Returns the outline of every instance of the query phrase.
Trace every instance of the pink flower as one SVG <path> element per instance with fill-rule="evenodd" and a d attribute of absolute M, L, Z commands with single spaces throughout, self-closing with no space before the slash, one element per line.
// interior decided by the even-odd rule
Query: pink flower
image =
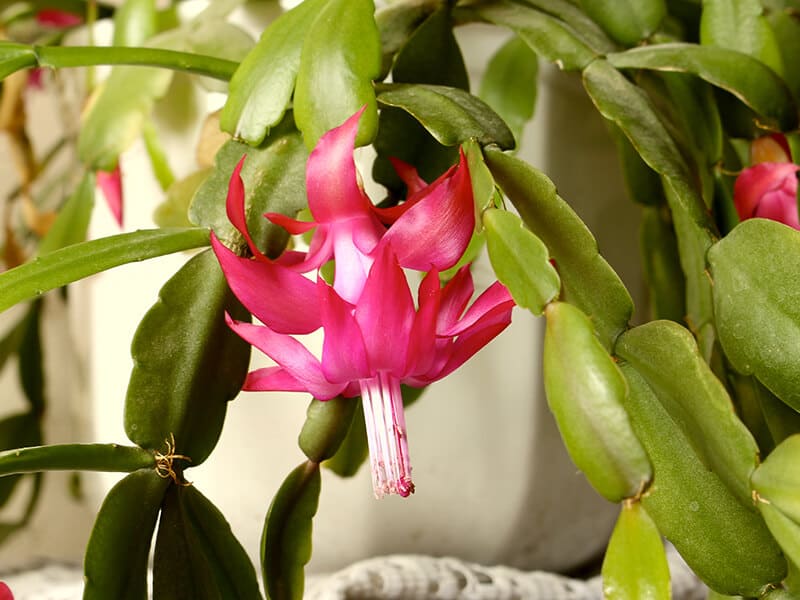
<path fill-rule="evenodd" d="M 57 29 L 73 27 L 82 24 L 82 18 L 76 14 L 56 9 L 42 9 L 36 13 L 36 21 L 41 25 Z"/>
<path fill-rule="evenodd" d="M 233 292 L 263 325 L 227 320 L 231 328 L 278 364 L 251 372 L 244 383 L 245 390 L 292 391 L 308 392 L 320 400 L 361 395 L 367 429 L 375 496 L 393 492 L 406 497 L 413 491 L 400 383 L 422 387 L 451 373 L 509 325 L 514 302 L 506 288 L 496 281 L 469 306 L 474 289 L 468 266 L 463 268 L 442 288 L 438 273 L 456 263 L 466 248 L 475 225 L 472 191 L 467 167 L 464 160 L 430 185 L 416 185 L 403 209 L 388 215 L 377 210 L 362 191 L 352 156 L 360 112 L 324 136 L 310 156 L 307 168 L 307 190 L 314 223 L 303 223 L 277 215 L 268 216 L 294 233 L 315 229 L 308 253 L 288 252 L 273 261 L 261 254 L 251 241 L 244 219 L 244 192 L 238 166 L 231 179 L 227 201 L 228 217 L 249 242 L 254 259 L 238 257 L 212 235 L 212 245 Z M 321 329 L 324 335 L 321 360 L 312 354 L 295 336 Z M 337 266 L 332 287 L 317 274 L 316 282 L 303 275 L 316 269 L 333 257 Z M 404 269 L 427 271 L 418 289 L 416 305 Z M 394 221 L 388 229 L 380 221 Z"/>
<path fill-rule="evenodd" d="M 0 581 L 0 600 L 14 600 L 14 597 L 10 589 L 4 582 Z"/>
<path fill-rule="evenodd" d="M 757 217 L 775 220 L 800 230 L 800 221 L 798 217 L 797 194 L 797 172 L 800 168 L 792 162 L 784 136 L 766 136 L 753 141 L 751 153 L 754 165 L 741 171 L 734 185 L 734 204 L 741 220 Z"/>
<path fill-rule="evenodd" d="M 96 181 L 104 196 L 107 204 L 119 226 L 122 227 L 123 223 L 123 195 L 121 169 L 119 163 L 114 170 L 109 172 L 105 171 L 96 171 Z"/>

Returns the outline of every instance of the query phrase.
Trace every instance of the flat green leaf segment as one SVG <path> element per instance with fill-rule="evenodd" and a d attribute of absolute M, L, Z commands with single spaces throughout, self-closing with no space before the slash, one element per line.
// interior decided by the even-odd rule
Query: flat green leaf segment
<path fill-rule="evenodd" d="M 258 600 L 262 598 L 258 585 L 255 570 L 245 551 L 233 535 L 230 526 L 218 509 L 193 486 L 183 486 L 171 485 L 165 496 L 160 516 L 153 563 L 153 597 L 175 600 Z"/>
<path fill-rule="evenodd" d="M 312 520 L 317 510 L 321 484 L 319 464 L 310 461 L 302 464 L 292 471 L 282 485 L 271 504 L 266 519 L 262 539 L 261 552 L 263 575 L 268 597 L 277 600 L 302 600 L 304 587 L 304 566 L 311 557 L 311 542 Z"/>
<path fill-rule="evenodd" d="M 123 600 L 141 600 L 147 598 L 147 578 L 148 562 L 151 540 L 162 502 L 170 480 L 162 478 L 153 468 L 133 472 L 120 481 L 108 494 L 100 509 L 88 544 L 84 561 L 85 583 L 83 600 L 107 600 L 111 598 Z"/>
<path fill-rule="evenodd" d="M 518 306 L 530 310 L 533 314 L 541 315 L 547 303 L 557 297 L 560 289 L 560 282 L 557 272 L 550 263 L 547 248 L 539 238 L 525 227 L 521 219 L 512 213 L 498 209 L 489 209 L 483 213 L 483 222 L 486 232 L 487 245 L 491 264 L 498 278 L 509 290 Z"/>
<path fill-rule="evenodd" d="M 744 505 L 722 481 L 700 458 L 688 437 L 671 417 L 648 383 L 632 365 L 623 362 L 620 366 L 630 391 L 623 401 L 635 433 L 645 449 L 654 469 L 654 480 L 642 498 L 642 504 L 662 534 L 671 541 L 694 572 L 712 589 L 726 595 L 758 596 L 765 585 L 781 581 L 786 574 L 786 563 L 778 546 L 750 501 Z"/>
<path fill-rule="evenodd" d="M 713 46 L 701 46 L 683 43 L 671 43 L 632 49 L 622 53 L 607 55 L 608 62 L 618 68 L 630 68 L 688 72 L 696 75 L 714 85 L 731 93 L 757 113 L 763 126 L 783 131 L 789 131 L 798 127 L 798 110 L 790 91 L 781 78 L 762 62 L 740 51 Z"/>
<path fill-rule="evenodd" d="M 600 340 L 606 348 L 611 348 L 615 339 L 626 327 L 634 306 L 629 294 L 618 276 L 598 252 L 597 242 L 587 227 L 567 203 L 558 196 L 553 182 L 542 173 L 518 158 L 488 148 L 485 153 L 486 162 L 498 184 L 514 205 L 528 229 L 543 241 L 554 261 L 562 286 L 562 299 L 578 307 L 591 318 Z"/>
<path fill-rule="evenodd" d="M 579 4 L 589 16 L 596 22 L 617 42 L 627 45 L 633 45 L 650 36 L 658 29 L 667 12 L 665 0 L 579 0 Z"/>
<path fill-rule="evenodd" d="M 77 187 L 59 211 L 56 219 L 46 235 L 39 244 L 38 255 L 44 255 L 64 247 L 79 243 L 85 240 L 94 203 L 95 191 L 95 178 L 93 173 L 86 171 Z"/>
<path fill-rule="evenodd" d="M 597 57 L 598 53 L 588 45 L 568 26 L 558 19 L 531 6 L 506 0 L 500 0 L 487 4 L 463 9 L 464 13 L 472 19 L 486 22 L 505 27 L 513 31 L 538 55 L 566 70 L 581 70 Z"/>
<path fill-rule="evenodd" d="M 383 84 L 378 87 L 378 101 L 381 105 L 399 108 L 410 114 L 425 127 L 440 144 L 447 146 L 456 146 L 474 137 L 481 145 L 496 144 L 504 149 L 513 148 L 515 143 L 513 135 L 501 118 L 480 99 L 460 89 L 442 86 L 415 84 Z"/>
<path fill-rule="evenodd" d="M 208 229 L 200 228 L 145 230 L 117 235 L 72 245 L 36 258 L 30 262 L 0 274 L 0 312 L 19 302 L 37 297 L 45 292 L 68 284 L 86 277 L 124 264 L 209 245 Z"/>
<path fill-rule="evenodd" d="M 381 74 L 381 47 L 379 33 L 374 16 L 374 4 L 372 0 L 328 0 L 312 24 L 303 42 L 294 97 L 295 120 L 304 137 L 306 146 L 310 151 L 324 133 L 340 125 L 362 107 L 366 105 L 366 110 L 360 121 L 356 145 L 365 145 L 374 139 L 377 128 L 377 108 L 372 81 Z"/>
<path fill-rule="evenodd" d="M 653 321 L 627 331 L 621 335 L 615 347 L 618 356 L 628 361 L 647 382 L 657 399 L 694 448 L 694 452 L 728 487 L 744 506 L 751 502 L 749 479 L 758 462 L 758 449 L 752 436 L 735 412 L 727 392 L 700 354 L 694 337 L 683 327 L 671 321 Z"/>
<path fill-rule="evenodd" d="M 251 145 L 259 145 L 272 127 L 279 123 L 287 110 L 295 86 L 303 43 L 326 0 L 307 0 L 279 17 L 264 30 L 258 43 L 242 62 L 230 82 L 228 98 L 221 114 L 221 129 Z"/>
<path fill-rule="evenodd" d="M 353 422 L 356 408 L 360 408 L 360 403 L 356 399 L 338 397 L 327 401 L 312 400 L 308 408 L 306 420 L 301 430 L 298 440 L 299 445 L 310 461 L 320 463 L 333 457 L 341 446 L 350 429 Z"/>
<path fill-rule="evenodd" d="M 624 502 L 619 517 L 611 536 L 602 565 L 603 590 L 604 598 L 608 600 L 626 600 L 634 598 L 652 600 L 669 600 L 671 596 L 669 567 L 660 533 L 640 502 Z"/>
<path fill-rule="evenodd" d="M 796 410 L 800 411 L 800 296 L 800 280 L 797 275 L 800 268 L 800 233 L 780 223 L 759 219 L 752 219 L 743 222 L 709 251 L 708 259 L 714 286 L 714 307 L 719 338 L 727 356 L 734 368 L 742 373 L 754 375 L 777 396 Z"/>
<path fill-rule="evenodd" d="M 155 458 L 153 453 L 142 448 L 121 446 L 114 444 L 63 444 L 31 447 L 0 452 L 0 477 L 13 474 L 57 470 L 76 470 L 122 472 L 130 472 L 140 469 L 155 468 Z"/>
<path fill-rule="evenodd" d="M 263 216 L 267 212 L 281 213 L 293 217 L 306 205 L 305 182 L 305 167 L 307 153 L 300 134 L 294 127 L 291 115 L 287 115 L 283 122 L 273 129 L 259 147 L 255 148 L 234 140 L 227 141 L 216 154 L 213 170 L 196 192 L 189 208 L 189 220 L 198 225 L 212 228 L 217 237 L 232 248 L 243 250 L 247 247 L 242 235 L 234 228 L 227 216 L 225 199 L 227 195 L 231 174 L 240 160 L 244 158 L 241 175 L 245 191 L 245 206 L 248 228 L 257 246 L 269 256 L 278 256 L 285 248 L 289 236 L 284 229 L 273 224 Z"/>
<path fill-rule="evenodd" d="M 544 342 L 543 361 L 544 385 L 548 403 L 555 417 L 563 440 L 573 461 L 597 491 L 611 502 L 618 502 L 626 498 L 631 498 L 642 492 L 652 477 L 652 469 L 646 453 L 633 431 L 622 403 L 627 392 L 625 382 L 615 363 L 597 339 L 591 322 L 580 310 L 566 303 L 556 302 L 548 305 L 545 312 L 547 323 Z"/>
<path fill-rule="evenodd" d="M 240 390 L 249 364 L 250 346 L 230 330 L 225 323 L 225 313 L 240 321 L 249 317 L 230 291 L 214 254 L 208 250 L 193 258 L 166 283 L 160 292 L 158 300 L 139 325 L 132 344 L 134 366 L 127 392 L 125 408 L 125 429 L 129 438 L 144 448 L 159 450 L 174 439 L 176 445 L 170 449 L 189 457 L 193 466 L 202 463 L 216 445 L 224 420 L 228 401 L 233 399 Z"/>

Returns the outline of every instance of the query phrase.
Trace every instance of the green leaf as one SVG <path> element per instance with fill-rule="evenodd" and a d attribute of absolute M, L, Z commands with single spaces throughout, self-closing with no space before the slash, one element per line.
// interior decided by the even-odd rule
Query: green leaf
<path fill-rule="evenodd" d="M 114 14 L 113 46 L 137 46 L 143 43 L 157 32 L 156 8 L 154 0 L 126 0 Z"/>
<path fill-rule="evenodd" d="M 489 4 L 474 6 L 464 10 L 465 14 L 479 20 L 508 28 L 514 32 L 538 55 L 556 64 L 563 70 L 580 70 L 584 68 L 597 57 L 597 53 L 585 43 L 569 28 L 559 20 L 530 6 L 513 2 L 509 0 L 498 0 Z"/>
<path fill-rule="evenodd" d="M 720 342 L 732 366 L 741 373 L 754 375 L 777 396 L 796 410 L 800 411 L 800 289 L 800 281 L 796 276 L 800 263 L 800 233 L 778 222 L 760 219 L 752 219 L 743 222 L 709 251 L 708 259 L 713 280 L 714 309 Z"/>
<path fill-rule="evenodd" d="M 783 65 L 783 74 L 784 80 L 792 92 L 796 103 L 800 101 L 800 21 L 797 14 L 789 11 L 776 11 L 768 15 L 769 23 L 773 30 L 778 42 Z"/>
<path fill-rule="evenodd" d="M 107 171 L 112 171 L 116 166 L 119 155 L 140 135 L 146 119 L 150 113 L 156 100 L 165 94 L 172 80 L 173 72 L 163 69 L 132 67 L 117 67 L 112 72 L 93 98 L 84 116 L 78 139 L 78 154 L 82 162 L 92 169 Z"/>
<path fill-rule="evenodd" d="M 660 175 L 645 163 L 624 133 L 617 126 L 610 126 L 609 130 L 616 145 L 626 189 L 631 200 L 645 206 L 660 205 L 665 202 L 663 187 Z"/>
<path fill-rule="evenodd" d="M 758 502 L 758 507 L 770 531 L 780 545 L 788 560 L 792 562 L 796 569 L 800 563 L 800 526 L 796 521 L 785 514 L 778 508 L 766 502 Z M 792 600 L 797 595 L 788 593 L 784 596 L 767 596 L 768 598 L 778 600 Z"/>
<path fill-rule="evenodd" d="M 659 27 L 667 12 L 665 0 L 579 0 L 580 5 L 590 17 L 595 21 L 615 40 L 625 45 L 634 45 L 651 36 Z"/>
<path fill-rule="evenodd" d="M 142 135 L 146 151 L 152 167 L 154 175 L 162 190 L 166 190 L 173 184 L 175 177 L 171 168 L 163 146 L 160 140 L 159 133 L 156 128 L 151 119 L 146 119 L 143 124 Z"/>
<path fill-rule="evenodd" d="M 5 447 L 16 449 L 0 452 L 0 477 L 22 473 L 58 470 L 76 470 L 122 472 L 131 472 L 140 469 L 155 468 L 155 458 L 152 452 L 136 447 L 121 446 L 117 444 L 57 444 L 42 446 L 34 446 L 36 437 L 29 436 L 15 445 L 5 445 Z"/>
<path fill-rule="evenodd" d="M 383 84 L 379 86 L 378 102 L 383 106 L 389 106 L 402 109 L 410 114 L 426 128 L 440 144 L 447 146 L 456 146 L 474 137 L 481 145 L 495 144 L 507 150 L 514 147 L 513 135 L 501 118 L 481 100 L 465 91 L 455 88 L 432 85 L 400 84 Z"/>
<path fill-rule="evenodd" d="M 487 164 L 500 187 L 515 206 L 526 226 L 544 242 L 554 260 L 563 288 L 563 299 L 578 307 L 591 318 L 603 345 L 610 349 L 615 339 L 627 326 L 633 307 L 630 295 L 617 275 L 599 253 L 596 241 L 589 230 L 567 203 L 557 195 L 555 185 L 545 175 L 519 159 L 488 148 L 485 153 Z"/>
<path fill-rule="evenodd" d="M 180 251 L 206 246 L 210 243 L 207 229 L 199 228 L 142 230 L 75 244 L 34 259 L 30 262 L 0 274 L 0 312 L 23 300 L 32 299 L 46 292 L 108 269 L 131 262 L 139 261 Z"/>
<path fill-rule="evenodd" d="M 352 420 L 345 436 L 334 455 L 322 464 L 341 477 L 351 477 L 355 475 L 368 457 L 368 448 L 365 421 L 360 398 L 351 399 L 355 405 Z"/>
<path fill-rule="evenodd" d="M 465 90 L 469 90 L 469 82 L 462 55 L 453 33 L 453 24 L 449 7 L 443 6 L 425 19 L 412 33 L 394 58 L 392 70 L 392 80 L 396 83 L 413 83 L 449 86 Z M 405 186 L 396 173 L 388 158 L 398 158 L 415 166 L 423 179 L 433 181 L 457 160 L 457 154 L 454 149 L 442 146 L 410 115 L 404 111 L 385 107 L 379 113 L 378 134 L 373 145 L 378 155 L 373 165 L 373 178 L 399 196 Z"/>
<path fill-rule="evenodd" d="M 332 457 L 337 452 L 349 430 L 353 419 L 354 412 L 358 403 L 351 398 L 337 397 L 331 400 L 323 401 L 313 399 L 309 405 L 306 419 L 299 436 L 299 445 L 310 461 L 319 463 Z"/>
<path fill-rule="evenodd" d="M 282 252 L 289 236 L 284 229 L 272 223 L 262 215 L 266 212 L 275 212 L 294 217 L 298 211 L 306 205 L 305 182 L 305 170 L 306 152 L 300 135 L 294 128 L 290 115 L 281 126 L 274 128 L 262 146 L 254 148 L 232 140 L 225 143 L 217 153 L 213 170 L 196 192 L 189 209 L 189 218 L 193 223 L 212 228 L 217 236 L 229 247 L 242 249 L 246 247 L 244 240 L 228 219 L 225 205 L 230 177 L 237 163 L 246 155 L 241 174 L 245 190 L 245 207 L 249 231 L 257 246 L 268 255 L 276 256 Z"/>
<path fill-rule="evenodd" d="M 553 302 L 545 310 L 547 321 L 544 341 L 543 360 L 544 385 L 548 403 L 554 415 L 566 447 L 573 461 L 599 493 L 612 503 L 639 494 L 651 479 L 652 471 L 648 457 L 633 431 L 621 401 L 627 393 L 625 382 L 614 362 L 597 339 L 591 321 L 578 309 L 566 303 Z"/>
<path fill-rule="evenodd" d="M 311 543 L 312 521 L 317 509 L 321 483 L 319 465 L 310 461 L 302 464 L 290 473 L 278 491 L 271 504 L 266 519 L 261 544 L 261 555 L 264 580 L 268 598 L 275 600 L 302 600 L 304 587 L 304 566 L 311 557 Z"/>
<path fill-rule="evenodd" d="M 164 201 L 156 207 L 153 218 L 156 225 L 163 228 L 172 227 L 187 227 L 192 225 L 189 219 L 189 209 L 193 198 L 202 185 L 208 178 L 212 172 L 212 168 L 206 168 L 195 172 L 169 186 Z"/>
<path fill-rule="evenodd" d="M 691 73 L 732 94 L 760 116 L 761 126 L 787 131 L 795 129 L 798 125 L 798 110 L 791 93 L 781 78 L 771 69 L 755 58 L 737 50 L 712 46 L 702 46 L 684 43 L 669 43 L 636 48 L 620 53 L 609 54 L 607 58 L 610 64 L 618 68 L 650 69 Z"/>
<path fill-rule="evenodd" d="M 645 449 L 654 469 L 654 481 L 642 496 L 642 504 L 660 531 L 676 548 L 693 571 L 710 587 L 718 592 L 729 595 L 758 596 L 765 585 L 781 581 L 786 573 L 786 564 L 778 547 L 759 515 L 749 506 L 743 505 L 722 482 L 699 458 L 683 432 L 672 419 L 641 375 L 630 364 L 622 363 L 620 367 L 628 385 L 629 393 L 623 401 L 635 433 Z"/>
<path fill-rule="evenodd" d="M 602 115 L 619 126 L 648 165 L 664 177 L 666 198 L 670 208 L 678 242 L 682 268 L 686 277 L 687 305 L 687 321 L 697 335 L 701 337 L 701 347 L 708 353 L 713 342 L 713 331 L 709 333 L 712 316 L 710 283 L 705 272 L 705 255 L 714 238 L 713 227 L 702 197 L 694 187 L 694 180 L 678 149 L 643 91 L 631 82 L 605 60 L 595 60 L 583 73 L 584 86 Z"/>
<path fill-rule="evenodd" d="M 776 38 L 767 20 L 763 15 L 763 8 L 760 0 L 703 0 L 703 8 L 700 26 L 700 40 L 703 45 L 712 45 L 730 49 L 745 53 L 759 60 L 770 67 L 777 73 L 782 74 L 783 68 L 780 51 Z"/>
<path fill-rule="evenodd" d="M 488 253 L 493 268 L 498 278 L 509 290 L 517 305 L 530 311 L 537 316 L 542 314 L 547 304 L 558 296 L 560 288 L 560 282 L 558 274 L 549 261 L 548 249 L 538 237 L 525 227 L 521 219 L 512 213 L 499 209 L 487 209 L 483 215 L 483 224 L 486 230 Z"/>
<path fill-rule="evenodd" d="M 154 469 L 144 469 L 129 474 L 112 488 L 103 503 L 97 516 L 87 547 L 84 562 L 84 600 L 146 600 L 148 560 L 151 540 L 165 492 L 170 483 L 169 479 L 161 478 Z"/>
<path fill-rule="evenodd" d="M 213 252 L 208 250 L 188 261 L 161 289 L 158 300 L 145 316 L 137 329 L 132 345 L 134 365 L 126 396 L 125 413 L 125 430 L 130 440 L 147 449 L 159 449 L 174 438 L 176 444 L 175 451 L 188 456 L 193 466 L 204 462 L 216 444 L 223 425 L 228 401 L 234 398 L 240 390 L 249 364 L 250 346 L 226 326 L 225 313 L 235 319 L 244 320 L 248 315 L 229 290 L 225 278 Z"/>
<path fill-rule="evenodd" d="M 24 394 L 34 413 L 41 416 L 45 411 L 46 406 L 45 389 L 45 376 L 43 368 L 43 352 L 41 334 L 42 310 L 42 301 L 36 301 L 31 305 L 24 322 L 24 332 L 17 350 L 19 378 Z"/>
<path fill-rule="evenodd" d="M 461 148 L 466 157 L 471 183 L 473 197 L 477 213 L 480 214 L 494 204 L 497 194 L 494 179 L 485 162 L 481 148 L 475 139 L 471 139 L 464 143 Z M 465 250 L 465 255 L 469 252 Z"/>
<path fill-rule="evenodd" d="M 366 104 L 367 108 L 360 121 L 355 145 L 361 146 L 373 141 L 377 127 L 377 109 L 372 81 L 381 73 L 381 48 L 378 29 L 374 17 L 374 5 L 372 0 L 329 0 L 320 10 L 303 42 L 294 96 L 295 117 L 298 127 L 302 131 L 306 147 L 311 150 L 323 134 L 341 124 Z"/>
<path fill-rule="evenodd" d="M 0 41 L 0 79 L 4 79 L 9 75 L 22 69 L 36 66 L 37 62 L 36 52 L 33 47 L 8 41 Z"/>
<path fill-rule="evenodd" d="M 0 449 L 5 450 L 0 455 L 3 456 L 17 452 L 19 448 L 41 444 L 41 431 L 38 417 L 32 411 L 8 416 L 0 420 Z M 10 472 L 10 477 L 0 478 L 0 506 L 5 505 L 22 479 L 20 475 L 15 475 Z"/>
<path fill-rule="evenodd" d="M 685 278 L 681 268 L 676 237 L 672 223 L 666 221 L 662 209 L 655 207 L 644 207 L 642 215 L 640 238 L 644 267 L 644 275 L 648 286 L 652 317 L 656 319 L 668 319 L 683 324 L 686 313 Z"/>
<path fill-rule="evenodd" d="M 579 2 L 575 0 L 523 0 L 524 3 L 534 7 L 560 20 L 586 44 L 598 53 L 603 54 L 616 50 L 618 46 L 609 38 L 599 24 L 585 13 L 579 6 Z"/>
<path fill-rule="evenodd" d="M 56 219 L 46 235 L 39 244 L 38 253 L 42 255 L 85 240 L 94 203 L 95 193 L 95 178 L 93 172 L 86 172 L 75 190 L 61 208 Z"/>
<path fill-rule="evenodd" d="M 626 600 L 630 599 L 667 600 L 671 598 L 669 567 L 660 534 L 652 520 L 639 502 L 625 502 L 608 544 L 602 567 L 603 591 L 605 600 Z"/>
<path fill-rule="evenodd" d="M 758 462 L 758 448 L 751 434 L 737 416 L 726 390 L 700 355 L 695 340 L 687 329 L 671 321 L 653 321 L 627 331 L 621 335 L 615 347 L 616 354 L 631 364 L 647 383 L 672 420 L 682 431 L 702 462 L 721 479 L 745 506 L 751 502 L 749 479 Z"/>
<path fill-rule="evenodd" d="M 800 434 L 796 434 L 787 438 L 776 447 L 752 475 L 752 485 L 762 501 L 766 501 L 796 523 L 800 524 L 800 473 L 796 467 L 800 458 Z"/>
<path fill-rule="evenodd" d="M 157 534 L 154 558 L 153 597 L 174 600 L 254 600 L 262 598 L 253 566 L 243 548 L 234 536 L 228 523 L 216 507 L 192 486 L 171 486 L 165 496 Z"/>
<path fill-rule="evenodd" d="M 507 123 L 519 145 L 525 125 L 533 116 L 537 92 L 538 62 L 537 57 L 526 43 L 518 37 L 514 36 L 495 53 L 488 63 L 481 84 L 479 95 Z"/>
<path fill-rule="evenodd" d="M 242 62 L 230 82 L 228 98 L 222 111 L 220 125 L 223 130 L 252 145 L 259 145 L 272 127 L 278 124 L 283 118 L 294 90 L 303 43 L 326 0 L 306 0 L 271 23 L 264 31 L 258 43 Z"/>

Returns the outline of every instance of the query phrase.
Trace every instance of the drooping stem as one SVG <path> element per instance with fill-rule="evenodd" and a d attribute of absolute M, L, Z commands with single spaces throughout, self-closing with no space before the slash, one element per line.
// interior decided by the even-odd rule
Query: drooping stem
<path fill-rule="evenodd" d="M 398 379 L 386 373 L 378 373 L 375 377 L 361 381 L 362 401 L 365 418 L 375 497 L 380 498 L 387 494 L 395 493 L 406 497 L 414 491 L 412 480 L 400 383 Z"/>

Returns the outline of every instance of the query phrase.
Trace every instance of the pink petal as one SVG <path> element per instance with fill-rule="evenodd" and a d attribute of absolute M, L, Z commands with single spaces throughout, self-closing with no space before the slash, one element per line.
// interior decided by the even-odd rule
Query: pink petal
<path fill-rule="evenodd" d="M 362 107 L 358 112 L 348 119 L 340 126 L 323 135 L 309 157 L 306 172 L 306 183 L 310 209 L 316 221 L 320 223 L 335 221 L 339 219 L 368 214 L 371 209 L 371 203 L 359 184 L 353 156 L 354 145 L 360 117 L 366 107 Z"/>
<path fill-rule="evenodd" d="M 389 246 L 381 246 L 379 250 L 360 297 L 356 306 L 355 317 L 361 329 L 373 372 L 388 371 L 400 377 L 405 369 L 409 338 L 415 314 L 413 299 L 404 273 Z"/>
<path fill-rule="evenodd" d="M 317 291 L 314 283 L 302 275 L 288 268 L 270 261 L 259 261 L 239 257 L 222 244 L 212 232 L 211 244 L 231 289 L 248 310 L 267 326 L 280 333 L 306 334 L 321 327 Z"/>
<path fill-rule="evenodd" d="M 265 367 L 248 373 L 242 388 L 245 391 L 274 391 L 297 392 L 308 392 L 304 384 L 294 377 L 281 367 Z"/>
<path fill-rule="evenodd" d="M 301 221 L 291 218 L 279 213 L 274 213 L 268 212 L 263 215 L 273 223 L 282 227 L 288 232 L 293 235 L 296 235 L 306 233 L 318 225 L 314 222 Z"/>
<path fill-rule="evenodd" d="M 427 372 L 433 364 L 436 354 L 436 328 L 437 318 L 440 306 L 441 290 L 438 271 L 434 270 L 428 273 L 420 284 L 418 292 L 418 308 L 409 337 L 406 374 Z"/>
<path fill-rule="evenodd" d="M 365 378 L 370 376 L 370 366 L 361 330 L 352 313 L 352 306 L 343 300 L 320 278 L 317 283 L 320 299 L 322 320 L 325 334 L 322 355 L 322 370 L 328 380 L 337 383 L 347 383 Z"/>
<path fill-rule="evenodd" d="M 498 335 L 510 324 L 511 318 L 510 308 L 506 313 L 494 315 L 479 327 L 474 328 L 459 336 L 453 344 L 452 353 L 446 364 L 435 375 L 433 380 L 438 380 L 448 375 L 461 366 L 482 348 Z"/>
<path fill-rule="evenodd" d="M 792 202 L 796 205 L 797 178 L 796 173 L 800 167 L 791 163 L 765 163 L 757 164 L 743 170 L 737 178 L 734 187 L 734 202 L 739 218 L 743 220 L 754 217 L 761 198 L 769 191 L 783 189 L 787 192 L 786 202 Z"/>
<path fill-rule="evenodd" d="M 80 25 L 82 21 L 81 17 L 72 13 L 56 9 L 42 9 L 36 13 L 36 21 L 41 25 L 57 28 L 65 28 Z"/>
<path fill-rule="evenodd" d="M 425 194 L 392 225 L 381 241 L 382 244 L 391 244 L 401 265 L 416 270 L 427 271 L 434 267 L 442 271 L 452 267 L 462 256 L 471 238 L 475 225 L 475 211 L 471 184 L 466 160 L 462 152 L 457 166 L 420 193 Z"/>
<path fill-rule="evenodd" d="M 0 600 L 14 600 L 14 597 L 9 587 L 4 582 L 0 581 Z"/>
<path fill-rule="evenodd" d="M 481 294 L 469 308 L 462 318 L 451 326 L 443 330 L 437 331 L 438 335 L 450 337 L 458 335 L 472 327 L 487 314 L 497 311 L 510 311 L 515 305 L 510 293 L 504 285 L 499 282 L 495 282 Z"/>
<path fill-rule="evenodd" d="M 406 184 L 407 190 L 405 202 L 392 207 L 384 208 L 375 207 L 373 209 L 383 223 L 389 224 L 393 223 L 417 202 L 423 196 L 419 194 L 428 187 L 426 182 L 419 176 L 415 167 L 396 158 L 390 157 L 389 159 L 400 178 Z"/>
<path fill-rule="evenodd" d="M 774 190 L 766 193 L 762 198 L 757 208 L 754 216 L 768 219 L 780 222 L 796 229 L 800 230 L 800 220 L 798 217 L 798 210 L 796 202 L 788 201 L 793 197 L 787 195 L 784 190 Z"/>
<path fill-rule="evenodd" d="M 337 234 L 332 239 L 335 262 L 334 290 L 344 299 L 353 304 L 357 302 L 362 293 L 373 259 L 359 249 L 354 239 L 358 235 L 358 231 L 350 232 L 350 236 L 345 230 L 346 226 L 352 222 L 339 225 Z"/>
<path fill-rule="evenodd" d="M 333 384 L 324 377 L 320 362 L 298 341 L 290 336 L 275 332 L 268 327 L 235 321 L 226 314 L 226 320 L 230 328 L 246 341 L 260 350 L 275 361 L 288 375 L 297 380 L 301 386 L 315 397 L 322 399 L 328 399 L 337 395 L 346 386 L 339 384 Z"/>
<path fill-rule="evenodd" d="M 442 291 L 441 305 L 439 311 L 437 323 L 437 331 L 446 331 L 456 324 L 467 305 L 474 292 L 474 287 L 469 265 L 465 265 L 456 274 L 445 286 Z"/>
<path fill-rule="evenodd" d="M 96 181 L 104 196 L 107 204 L 119 226 L 122 227 L 123 223 L 123 196 L 121 170 L 118 164 L 112 172 L 103 171 L 96 171 Z"/>
<path fill-rule="evenodd" d="M 245 203 L 246 196 L 243 181 L 241 177 L 241 172 L 247 155 L 243 155 L 234 170 L 229 181 L 229 186 L 226 201 L 226 211 L 229 220 L 245 239 L 252 254 L 259 260 L 266 260 L 266 258 L 256 245 L 248 230 Z"/>

